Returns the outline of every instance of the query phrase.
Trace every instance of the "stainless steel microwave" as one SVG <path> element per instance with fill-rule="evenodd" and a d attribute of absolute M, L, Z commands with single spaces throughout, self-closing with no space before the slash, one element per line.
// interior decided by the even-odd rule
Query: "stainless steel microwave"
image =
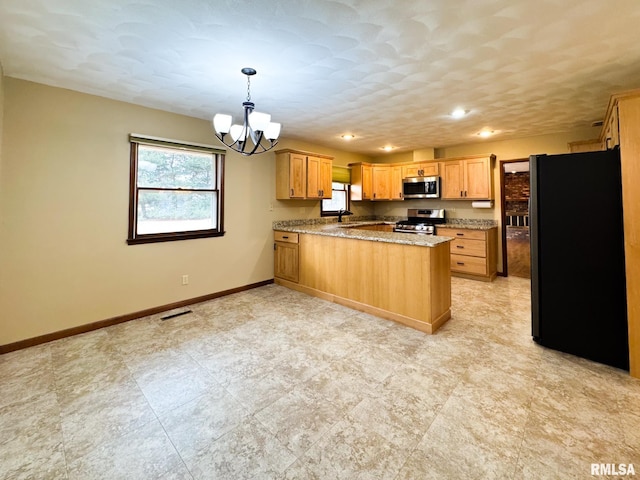
<path fill-rule="evenodd" d="M 440 176 L 430 176 L 428 177 L 408 177 L 403 179 L 403 198 L 407 199 L 422 198 L 440 198 Z"/>

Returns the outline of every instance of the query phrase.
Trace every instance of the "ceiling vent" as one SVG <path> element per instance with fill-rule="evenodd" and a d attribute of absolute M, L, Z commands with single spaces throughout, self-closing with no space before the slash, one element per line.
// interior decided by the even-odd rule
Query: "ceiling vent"
<path fill-rule="evenodd" d="M 603 120 L 599 120 L 591 123 L 591 126 L 594 127 L 599 127 L 603 126 Z"/>

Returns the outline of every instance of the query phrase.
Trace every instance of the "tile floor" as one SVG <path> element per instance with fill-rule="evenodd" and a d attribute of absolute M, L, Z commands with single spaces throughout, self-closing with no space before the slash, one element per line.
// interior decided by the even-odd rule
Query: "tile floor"
<path fill-rule="evenodd" d="M 453 318 L 433 336 L 274 285 L 191 306 L 193 313 L 161 322 L 158 315 L 0 356 L 0 479 L 234 479 L 544 479 L 591 479 L 591 463 L 633 464 L 640 475 L 640 382 L 622 371 L 536 346 L 530 338 L 529 281 L 511 276 L 489 284 L 453 278 Z"/>

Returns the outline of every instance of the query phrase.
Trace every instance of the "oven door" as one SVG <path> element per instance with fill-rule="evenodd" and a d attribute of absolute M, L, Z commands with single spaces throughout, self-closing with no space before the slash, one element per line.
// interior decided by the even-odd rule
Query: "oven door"
<path fill-rule="evenodd" d="M 410 177 L 403 179 L 403 196 L 405 199 L 420 198 L 440 198 L 440 177 L 436 176 L 430 177 Z"/>

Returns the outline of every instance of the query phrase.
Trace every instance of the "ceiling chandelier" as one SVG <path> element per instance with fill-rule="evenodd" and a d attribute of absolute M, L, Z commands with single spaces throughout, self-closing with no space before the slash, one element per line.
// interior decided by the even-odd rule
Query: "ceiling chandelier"
<path fill-rule="evenodd" d="M 216 114 L 213 118 L 213 124 L 217 137 L 222 143 L 245 156 L 266 152 L 275 146 L 281 129 L 281 124 L 272 122 L 269 114 L 254 111 L 255 105 L 251 102 L 250 87 L 250 77 L 258 73 L 252 68 L 244 68 L 240 71 L 247 76 L 247 95 L 246 100 L 243 104 L 244 112 L 242 125 L 232 124 L 232 115 Z M 231 141 L 225 140 L 227 133 L 231 137 Z"/>

